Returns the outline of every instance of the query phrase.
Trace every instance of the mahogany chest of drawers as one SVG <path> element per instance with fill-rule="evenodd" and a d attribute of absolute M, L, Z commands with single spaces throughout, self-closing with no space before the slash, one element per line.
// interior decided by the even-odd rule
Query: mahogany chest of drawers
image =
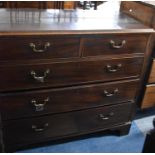
<path fill-rule="evenodd" d="M 57 31 L 51 28 L 47 31 L 40 30 L 36 25 L 37 32 L 33 30 L 33 24 L 28 30 L 21 29 L 22 24 L 16 23 L 16 28 L 10 26 L 7 32 L 0 26 L 0 58 L 0 100 L 1 126 L 1 146 L 3 151 L 14 151 L 23 147 L 50 141 L 107 130 L 118 130 L 122 134 L 128 134 L 135 109 L 135 105 L 136 99 L 143 74 L 142 70 L 145 63 L 147 48 L 152 31 L 151 29 L 124 15 L 125 21 L 128 19 L 129 23 L 126 27 L 132 24 L 136 25 L 138 29 L 129 28 L 133 31 L 123 29 L 115 32 L 116 28 L 107 32 L 103 30 L 91 31 L 76 30 L 76 26 L 74 27 L 76 31 L 71 30 L 65 31 L 65 24 L 63 31 L 60 31 L 58 26 Z M 74 24 L 68 23 L 68 27 Z"/>

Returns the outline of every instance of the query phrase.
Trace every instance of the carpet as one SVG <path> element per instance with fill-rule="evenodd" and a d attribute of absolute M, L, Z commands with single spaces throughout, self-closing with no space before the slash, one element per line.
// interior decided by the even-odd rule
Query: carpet
<path fill-rule="evenodd" d="M 137 112 L 136 116 L 135 117 L 135 122 L 137 126 L 141 131 L 145 136 L 150 130 L 154 128 L 153 126 L 153 122 L 152 124 L 154 117 L 155 119 L 155 107 L 147 109 L 146 109 L 142 111 Z"/>
<path fill-rule="evenodd" d="M 136 124 L 136 123 L 133 122 L 129 133 L 128 135 L 124 136 L 104 135 L 106 136 L 93 137 L 85 139 L 77 140 L 60 144 L 55 145 L 51 145 L 42 147 L 18 151 L 18 153 L 141 153 L 142 151 L 143 146 L 145 137 L 144 135 L 139 129 Z"/>

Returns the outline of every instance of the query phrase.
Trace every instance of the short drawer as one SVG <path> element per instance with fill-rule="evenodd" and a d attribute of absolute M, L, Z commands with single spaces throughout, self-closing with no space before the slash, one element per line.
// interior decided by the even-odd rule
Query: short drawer
<path fill-rule="evenodd" d="M 146 88 L 144 96 L 142 103 L 141 108 L 147 108 L 155 106 L 155 85 L 153 84 L 151 85 L 147 85 Z"/>
<path fill-rule="evenodd" d="M 102 59 L 85 61 L 75 62 L 57 63 L 29 65 L 20 65 L 0 66 L 0 74 L 1 72 L 0 81 L 0 91 L 21 90 L 39 88 L 53 87 L 62 86 L 66 86 L 91 82 L 102 82 L 122 79 L 129 78 L 138 78 L 141 72 L 141 68 L 143 63 L 143 57 L 136 57 L 132 58 L 112 59 L 104 60 Z"/>
<path fill-rule="evenodd" d="M 113 34 L 107 34 L 107 35 L 85 38 L 82 39 L 82 50 L 83 56 L 87 56 L 106 55 L 125 54 L 140 53 L 144 53 L 145 51 L 147 42 L 149 35 L 143 34 L 121 34 L 117 35 Z"/>
<path fill-rule="evenodd" d="M 30 37 L 20 37 L 0 38 L 0 51 L 1 55 L 0 57 L 0 61 L 28 60 L 46 59 L 59 58 L 78 57 L 79 55 L 79 49 L 80 39 L 76 37 L 63 37 L 65 38 L 57 37 L 50 37 L 40 36 L 36 37 L 32 36 Z"/>
<path fill-rule="evenodd" d="M 20 145 L 36 143 L 42 142 L 47 140 L 47 139 L 51 140 L 59 138 L 63 136 L 72 136 L 77 134 L 95 131 L 102 130 L 106 129 L 118 124 L 124 123 L 130 120 L 130 116 L 132 107 L 132 103 L 126 103 L 126 104 L 114 106 L 108 106 L 100 108 L 96 108 L 87 110 L 80 111 L 54 115 L 41 117 L 37 118 L 25 119 L 8 121 L 4 122 L 3 127 L 4 125 L 4 141 L 8 144 L 16 144 Z"/>
<path fill-rule="evenodd" d="M 13 119 L 27 117 L 35 116 L 39 116 L 45 114 L 54 113 L 67 112 L 75 110 L 79 110 L 89 108 L 101 106 L 106 105 L 116 104 L 129 101 L 133 101 L 135 99 L 136 95 L 137 88 L 139 83 L 139 80 L 130 80 L 132 81 L 111 82 L 113 83 L 98 84 L 82 86 L 66 88 L 54 89 L 47 90 L 41 91 L 34 91 L 22 93 L 18 93 L 1 95 L 0 100 L 1 100 L 0 107 L 3 121 L 4 120 Z M 128 87 L 128 89 L 125 88 Z"/>
<path fill-rule="evenodd" d="M 155 60 L 154 58 L 152 65 L 150 74 L 148 82 L 151 83 L 155 83 Z"/>

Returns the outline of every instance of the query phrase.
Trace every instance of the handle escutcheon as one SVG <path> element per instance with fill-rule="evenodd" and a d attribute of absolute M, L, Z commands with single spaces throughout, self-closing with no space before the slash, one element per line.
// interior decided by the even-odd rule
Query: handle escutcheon
<path fill-rule="evenodd" d="M 38 112 L 39 111 L 43 111 L 45 106 L 47 103 L 48 101 L 49 103 L 50 98 L 48 97 L 45 99 L 44 99 L 42 103 L 36 103 L 38 102 L 34 99 L 31 100 L 32 105 L 35 107 L 35 111 Z"/>
<path fill-rule="evenodd" d="M 104 95 L 107 97 L 111 97 L 115 95 L 119 92 L 118 88 L 117 88 L 111 93 L 106 90 L 104 90 Z"/>
<path fill-rule="evenodd" d="M 34 79 L 39 82 L 43 83 L 45 80 L 45 79 L 50 72 L 50 69 L 47 69 L 43 74 L 43 76 L 37 76 L 36 72 L 32 70 L 30 73 L 32 75 L 33 79 Z"/>
<path fill-rule="evenodd" d="M 49 47 L 51 46 L 50 42 L 46 42 L 43 49 L 37 49 L 35 44 L 33 43 L 31 43 L 28 45 L 32 48 L 33 52 L 40 53 L 45 52 L 48 48 Z"/>
<path fill-rule="evenodd" d="M 111 73 L 116 72 L 122 67 L 122 64 L 118 64 L 113 66 L 109 65 L 106 65 L 106 67 L 107 71 Z"/>
<path fill-rule="evenodd" d="M 105 115 L 103 114 L 99 114 L 99 118 L 102 120 L 109 120 L 113 115 L 114 117 L 114 113 L 113 112 L 109 112 L 111 113 Z"/>
<path fill-rule="evenodd" d="M 49 125 L 50 124 L 46 123 L 41 127 L 39 127 L 35 125 L 32 125 L 32 127 L 33 131 L 38 132 L 43 132 Z"/>
<path fill-rule="evenodd" d="M 110 40 L 110 44 L 112 48 L 118 49 L 123 48 L 126 43 L 126 40 L 124 40 L 120 43 L 119 44 L 112 40 Z"/>

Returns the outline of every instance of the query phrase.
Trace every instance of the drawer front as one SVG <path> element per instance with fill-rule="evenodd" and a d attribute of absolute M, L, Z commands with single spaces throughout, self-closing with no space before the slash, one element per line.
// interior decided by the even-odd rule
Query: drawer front
<path fill-rule="evenodd" d="M 3 121 L 4 120 L 25 117 L 37 116 L 45 114 L 54 113 L 66 112 L 74 110 L 78 110 L 95 107 L 100 106 L 113 104 L 117 104 L 123 102 L 131 101 L 135 99 L 137 87 L 139 83 L 139 80 L 130 81 L 125 81 L 102 84 L 99 84 L 84 86 L 75 87 L 58 89 L 53 89 L 42 91 L 34 91 L 23 93 L 16 93 L 8 95 L 1 96 L 1 102 L 0 107 Z M 66 99 L 70 99 L 68 100 L 66 102 Z M 128 89 L 125 88 L 128 86 Z"/>
<path fill-rule="evenodd" d="M 86 110 L 55 115 L 36 118 L 17 120 L 8 121 L 4 122 L 4 139 L 6 143 L 11 144 L 15 144 L 24 145 L 24 143 L 34 143 L 38 142 L 45 141 L 50 138 L 50 140 L 59 138 L 62 136 L 68 136 L 72 135 L 77 134 L 100 130 L 106 128 L 106 129 L 115 125 L 119 124 L 124 123 L 130 120 L 130 115 L 132 107 L 131 103 L 126 103 L 126 104 L 114 106 L 110 106 L 99 108 L 97 108 Z"/>
<path fill-rule="evenodd" d="M 98 37 L 83 38 L 82 41 L 82 50 L 83 56 L 87 56 L 104 55 L 126 54 L 137 53 L 144 53 L 149 35 L 143 34 L 127 34 L 117 35 L 113 34 L 115 35 L 106 35 Z"/>
<path fill-rule="evenodd" d="M 147 85 L 146 88 L 144 96 L 142 103 L 142 107 L 141 105 L 142 108 L 147 108 L 155 106 L 155 85 Z"/>
<path fill-rule="evenodd" d="M 36 88 L 54 87 L 59 86 L 66 86 L 75 84 L 79 84 L 91 82 L 96 82 L 116 80 L 127 78 L 139 77 L 141 70 L 141 69 L 143 62 L 143 58 L 141 57 L 138 57 L 134 58 L 114 59 L 106 60 L 102 60 L 75 62 L 60 63 L 50 64 L 28 65 L 8 66 L 0 67 L 0 74 L 1 72 L 0 81 L 0 91 L 14 90 L 18 90 Z"/>
<path fill-rule="evenodd" d="M 5 38 L 1 38 L 0 41 L 0 51 L 1 55 L 0 57 L 0 61 L 7 61 L 12 60 L 10 61 L 19 60 L 23 60 L 42 59 L 60 58 L 77 57 L 79 56 L 79 46 L 80 42 L 79 38 L 72 37 L 64 38 L 45 37 L 41 36 L 42 37 L 27 37 L 19 38 L 21 37 L 14 38 L 16 37 Z"/>
<path fill-rule="evenodd" d="M 148 82 L 151 83 L 155 83 L 155 58 L 153 61 L 151 70 Z"/>

